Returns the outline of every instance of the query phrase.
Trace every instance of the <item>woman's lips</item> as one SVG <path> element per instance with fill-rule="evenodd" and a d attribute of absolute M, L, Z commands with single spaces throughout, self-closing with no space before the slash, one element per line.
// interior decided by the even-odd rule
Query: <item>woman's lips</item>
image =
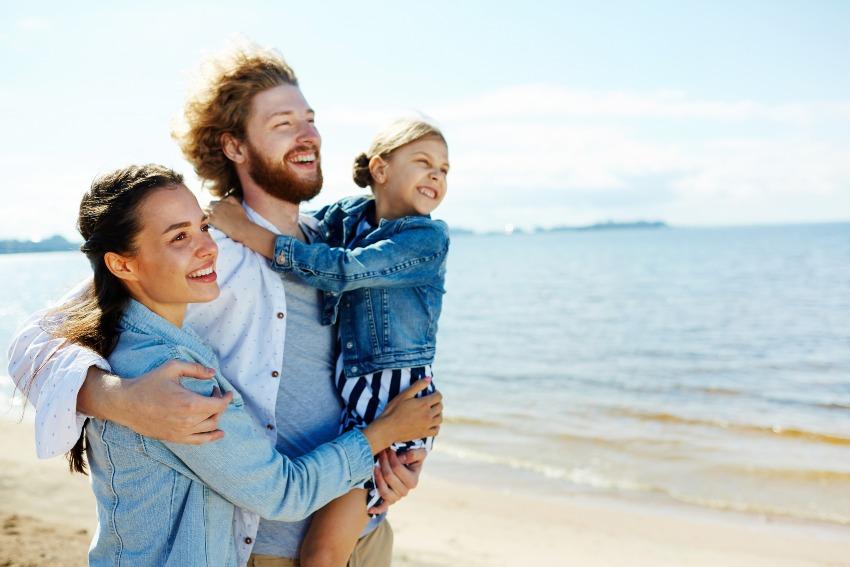
<path fill-rule="evenodd" d="M 216 281 L 217 276 L 214 265 L 212 263 L 205 267 L 194 271 L 187 275 L 187 278 L 193 281 L 208 283 Z"/>

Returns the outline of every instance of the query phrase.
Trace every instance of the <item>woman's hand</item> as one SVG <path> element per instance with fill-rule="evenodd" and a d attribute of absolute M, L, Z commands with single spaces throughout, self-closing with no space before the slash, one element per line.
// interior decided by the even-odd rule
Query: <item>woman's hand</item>
<path fill-rule="evenodd" d="M 216 228 L 228 235 L 231 239 L 241 242 L 244 240 L 244 229 L 252 224 L 245 211 L 241 203 L 235 198 L 231 196 L 218 201 L 211 201 L 206 210 L 209 222 Z"/>
<path fill-rule="evenodd" d="M 419 398 L 414 397 L 420 392 L 430 386 L 431 378 L 423 378 L 412 385 L 389 402 L 381 416 L 363 430 L 375 455 L 393 443 L 437 435 L 442 421 L 442 395 L 438 392 Z"/>

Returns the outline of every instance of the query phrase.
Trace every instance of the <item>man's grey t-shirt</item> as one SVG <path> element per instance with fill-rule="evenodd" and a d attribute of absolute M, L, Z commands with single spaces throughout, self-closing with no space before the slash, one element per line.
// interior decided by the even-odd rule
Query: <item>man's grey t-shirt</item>
<path fill-rule="evenodd" d="M 337 331 L 336 326 L 322 326 L 320 322 L 321 309 L 320 292 L 287 274 L 283 274 L 287 308 L 284 358 L 276 405 L 277 450 L 288 457 L 296 457 L 306 453 L 323 443 L 334 439 L 339 435 L 341 403 L 333 385 L 334 359 Z M 300 543 L 309 525 L 309 520 L 297 522 L 282 522 L 261 520 L 253 553 L 296 559 Z M 375 528 L 381 518 L 371 520 L 366 532 Z"/>

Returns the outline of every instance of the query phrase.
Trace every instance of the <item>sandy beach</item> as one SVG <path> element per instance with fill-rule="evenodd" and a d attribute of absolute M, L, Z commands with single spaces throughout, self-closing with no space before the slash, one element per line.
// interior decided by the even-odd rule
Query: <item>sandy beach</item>
<path fill-rule="evenodd" d="M 461 485 L 427 473 L 417 493 L 391 510 L 391 518 L 396 537 L 395 564 L 407 567 L 522 565 L 551 566 L 579 565 L 584 566 L 850 566 L 850 528 L 761 518 L 685 507 L 670 507 L 639 502 L 622 502 L 594 496 L 551 498 Z M 31 424 L 2 422 L 0 428 L 3 441 L 0 470 L 0 567 L 84 565 L 87 547 L 95 527 L 93 498 L 86 478 L 67 474 L 64 460 L 39 461 L 34 454 Z"/>

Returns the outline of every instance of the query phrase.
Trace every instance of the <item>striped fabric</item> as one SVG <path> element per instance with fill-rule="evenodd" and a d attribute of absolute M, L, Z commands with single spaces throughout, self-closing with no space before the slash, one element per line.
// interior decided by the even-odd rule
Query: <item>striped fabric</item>
<path fill-rule="evenodd" d="M 364 428 L 382 413 L 388 402 L 419 379 L 433 375 L 430 365 L 420 367 L 384 370 L 368 375 L 348 378 L 340 371 L 335 385 L 344 405 L 341 417 L 341 433 L 357 428 Z M 390 447 L 399 454 L 409 450 L 423 448 L 430 452 L 433 444 L 433 436 L 394 444 Z M 369 490 L 367 498 L 367 509 L 382 503 L 373 479 L 364 483 L 363 487 Z M 433 381 L 425 390 L 419 393 L 417 397 L 428 395 L 436 391 Z"/>

